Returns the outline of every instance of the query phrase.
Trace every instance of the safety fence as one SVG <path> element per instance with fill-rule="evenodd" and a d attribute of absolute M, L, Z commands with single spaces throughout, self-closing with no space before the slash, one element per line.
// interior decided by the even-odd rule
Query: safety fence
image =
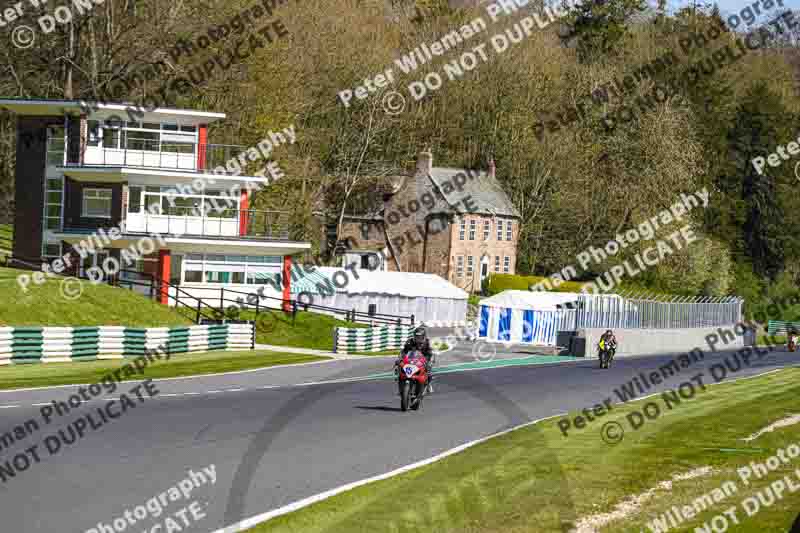
<path fill-rule="evenodd" d="M 575 332 L 579 330 L 604 328 L 613 329 L 651 329 L 655 330 L 704 328 L 731 325 L 741 322 L 743 299 L 736 297 L 684 297 L 625 292 L 617 294 L 576 294 L 573 300 L 557 304 L 555 309 L 545 310 L 480 306 L 476 337 L 491 342 L 505 342 L 543 346 L 556 346 L 559 332 Z"/>
<path fill-rule="evenodd" d="M 775 320 L 768 320 L 768 334 L 772 335 L 780 333 L 787 334 L 793 331 L 800 333 L 800 322 L 779 321 Z"/>
<path fill-rule="evenodd" d="M 574 329 L 604 328 L 641 329 L 665 329 L 698 328 L 729 325 L 741 322 L 743 299 L 735 296 L 717 297 L 699 297 L 664 295 L 630 292 L 617 294 L 597 295 L 582 295 L 577 299 Z"/>
<path fill-rule="evenodd" d="M 405 325 L 390 325 L 366 328 L 334 328 L 334 353 L 371 352 L 393 349 L 400 349 L 413 333 L 414 327 Z"/>
<path fill-rule="evenodd" d="M 167 328 L 132 328 L 121 326 L 75 327 L 0 327 L 0 364 L 41 363 L 123 358 L 143 355 L 155 351 L 172 354 L 229 349 L 252 349 L 254 345 L 254 329 L 251 323 L 234 324 L 230 323 Z"/>

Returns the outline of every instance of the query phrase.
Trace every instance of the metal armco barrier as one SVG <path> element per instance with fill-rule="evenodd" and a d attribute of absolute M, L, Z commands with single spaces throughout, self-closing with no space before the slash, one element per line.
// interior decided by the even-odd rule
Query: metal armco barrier
<path fill-rule="evenodd" d="M 117 359 L 145 355 L 145 350 L 171 354 L 228 349 L 251 349 L 253 340 L 253 324 L 217 324 L 166 328 L 130 328 L 122 326 L 75 327 L 0 327 L 0 365 L 30 363 L 65 362 L 104 359 Z"/>
<path fill-rule="evenodd" d="M 405 325 L 389 325 L 380 327 L 362 328 L 334 328 L 334 352 L 339 353 L 364 352 L 371 352 L 397 348 L 399 350 L 413 333 L 414 327 Z"/>

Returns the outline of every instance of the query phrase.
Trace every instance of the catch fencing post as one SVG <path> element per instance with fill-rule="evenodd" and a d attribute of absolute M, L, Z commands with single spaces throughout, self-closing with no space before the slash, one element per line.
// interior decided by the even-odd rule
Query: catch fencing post
<path fill-rule="evenodd" d="M 252 351 L 255 347 L 255 321 L 249 321 L 251 326 L 251 349 Z"/>
<path fill-rule="evenodd" d="M 196 324 L 200 324 L 201 308 L 201 299 L 198 298 L 196 313 Z"/>

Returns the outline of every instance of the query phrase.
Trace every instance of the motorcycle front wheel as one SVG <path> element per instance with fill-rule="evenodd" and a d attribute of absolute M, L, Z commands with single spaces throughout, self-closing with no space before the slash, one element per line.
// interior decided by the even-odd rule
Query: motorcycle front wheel
<path fill-rule="evenodd" d="M 406 412 L 409 406 L 410 392 L 410 384 L 408 380 L 403 380 L 401 388 L 401 411 Z"/>
<path fill-rule="evenodd" d="M 411 405 L 411 409 L 415 411 L 420 410 L 423 398 L 425 386 L 421 383 L 417 382 L 416 385 L 416 390 L 415 399 Z"/>

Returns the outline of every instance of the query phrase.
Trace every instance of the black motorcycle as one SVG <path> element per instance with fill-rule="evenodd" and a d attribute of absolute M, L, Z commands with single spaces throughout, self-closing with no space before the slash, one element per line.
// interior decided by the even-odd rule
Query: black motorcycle
<path fill-rule="evenodd" d="M 604 348 L 606 349 L 599 348 L 598 354 L 600 362 L 600 368 L 609 368 L 610 364 L 614 357 L 615 353 L 616 347 Z"/>

